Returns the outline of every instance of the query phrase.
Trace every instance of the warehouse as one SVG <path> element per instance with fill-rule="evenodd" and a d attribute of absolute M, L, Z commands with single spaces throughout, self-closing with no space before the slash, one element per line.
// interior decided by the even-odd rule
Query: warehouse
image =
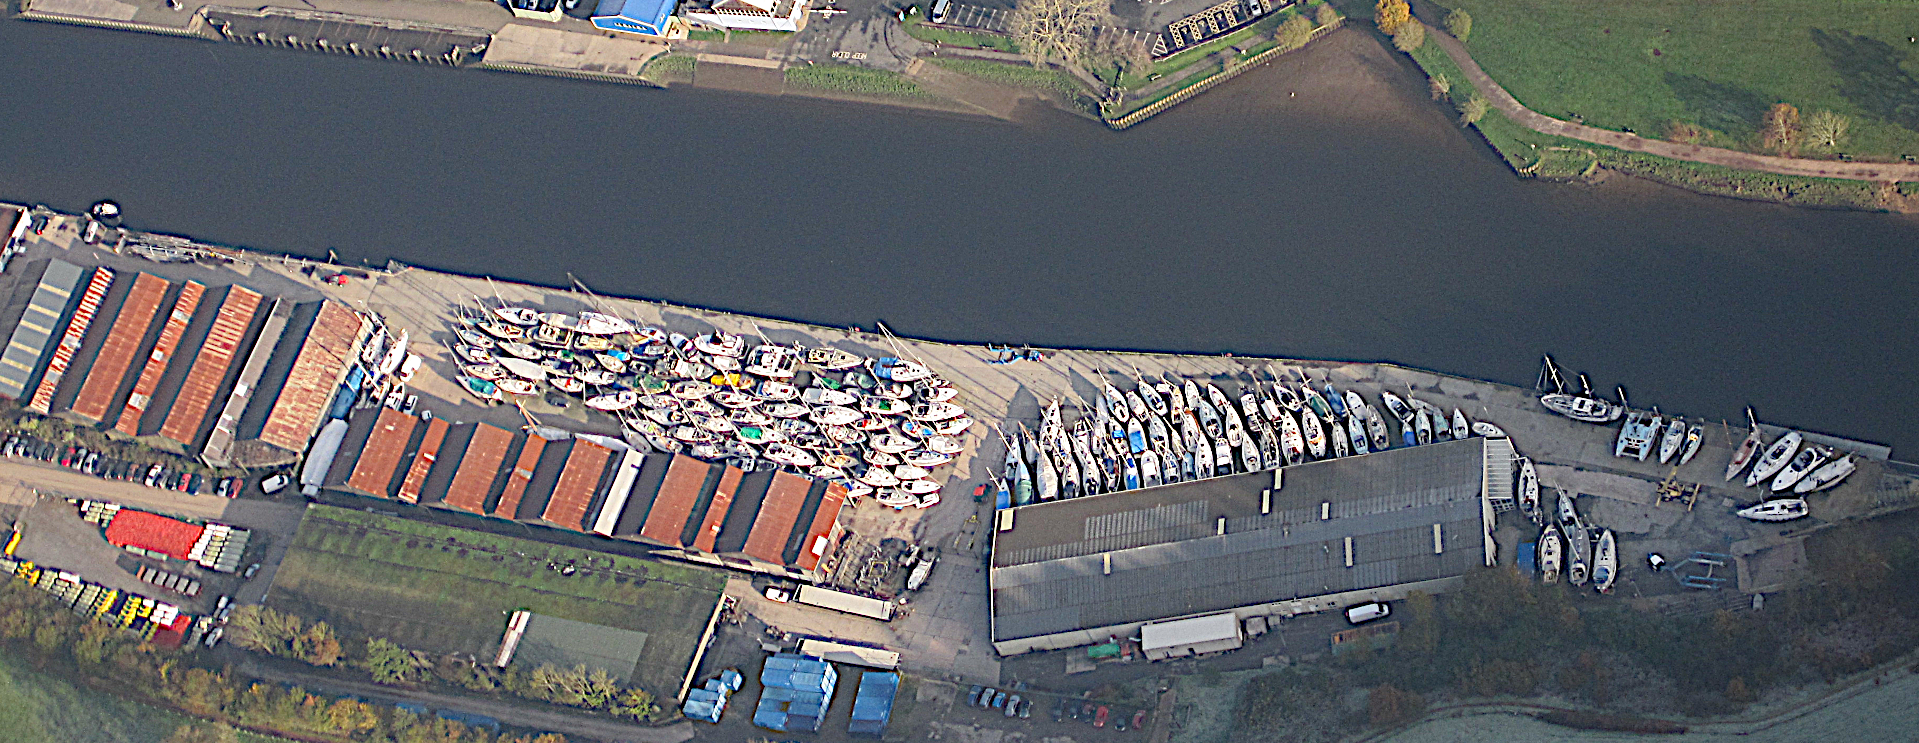
<path fill-rule="evenodd" d="M 990 579 L 993 641 L 1002 656 L 1084 645 L 1137 635 L 1145 624 L 1229 613 L 1237 619 L 1326 611 L 1369 600 L 1394 600 L 1413 590 L 1441 591 L 1467 571 L 1493 562 L 1492 503 L 1510 498 L 1510 483 L 1486 473 L 1504 471 L 1508 449 L 1477 438 L 1307 464 L 1282 469 L 1026 506 L 1002 512 L 995 534 Z M 1220 630 L 1188 643 L 1172 640 L 1166 651 L 1212 652 L 1236 646 L 1233 632 Z M 1209 618 L 1194 626 L 1221 623 Z"/>

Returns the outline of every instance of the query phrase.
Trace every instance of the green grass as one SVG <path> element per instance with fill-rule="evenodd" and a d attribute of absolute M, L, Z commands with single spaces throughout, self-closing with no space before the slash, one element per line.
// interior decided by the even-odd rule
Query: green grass
<path fill-rule="evenodd" d="M 936 43 L 947 46 L 995 50 L 1014 53 L 1020 50 L 1010 37 L 992 34 L 968 32 L 928 26 L 916 16 L 907 21 L 904 25 L 906 32 L 914 38 L 927 43 Z"/>
<path fill-rule="evenodd" d="M 916 83 L 895 72 L 847 65 L 825 64 L 791 68 L 785 71 L 785 79 L 788 85 L 803 88 L 865 96 L 931 100 L 936 98 Z"/>
<path fill-rule="evenodd" d="M 640 75 L 650 80 L 662 83 L 691 82 L 697 63 L 696 56 L 680 54 L 668 54 L 655 57 L 647 62 Z"/>
<path fill-rule="evenodd" d="M 1120 87 L 1133 90 L 1151 83 L 1154 76 L 1164 77 L 1194 64 L 1207 63 L 1214 53 L 1227 48 L 1243 44 L 1256 38 L 1265 43 L 1270 40 L 1278 26 L 1295 13 L 1290 10 L 1268 16 L 1247 27 L 1157 61 L 1147 70 L 1142 73 L 1129 73 L 1122 78 Z"/>
<path fill-rule="evenodd" d="M 1919 47 L 1907 39 L 1919 30 L 1919 5 L 1906 0 L 1708 0 L 1699 3 L 1668 0 L 1446 0 L 1447 5 L 1469 11 L 1475 21 L 1467 46 L 1485 71 L 1534 111 L 1558 118 L 1579 118 L 1589 125 L 1662 137 L 1673 121 L 1694 122 L 1713 131 L 1711 145 L 1752 150 L 1760 117 L 1774 102 L 1790 102 L 1805 115 L 1824 108 L 1852 118 L 1850 141 L 1840 150 L 1862 157 L 1894 159 L 1919 152 L 1919 69 L 1912 59 Z"/>
<path fill-rule="evenodd" d="M 620 556 L 318 505 L 310 509 L 276 577 L 267 603 L 274 608 L 330 624 L 351 636 L 384 636 L 408 648 L 439 652 L 465 652 L 487 657 L 498 645 L 509 611 L 524 608 L 537 613 L 648 633 L 636 680 L 656 694 L 675 694 L 726 579 L 717 571 Z M 585 570 L 565 577 L 545 566 L 570 559 Z"/>
<path fill-rule="evenodd" d="M 1084 89 L 1076 77 L 1052 68 L 1040 69 L 1030 65 L 979 60 L 937 57 L 927 60 L 935 65 L 956 72 L 999 84 L 1059 93 L 1069 97 L 1085 94 Z"/>
<path fill-rule="evenodd" d="M 0 651 L 0 732 L 0 738 L 13 743 L 158 743 L 180 726 L 189 722 L 189 718 L 73 684 L 56 675 L 37 671 L 20 659 Z M 264 743 L 275 739 L 242 732 L 241 743 Z"/>

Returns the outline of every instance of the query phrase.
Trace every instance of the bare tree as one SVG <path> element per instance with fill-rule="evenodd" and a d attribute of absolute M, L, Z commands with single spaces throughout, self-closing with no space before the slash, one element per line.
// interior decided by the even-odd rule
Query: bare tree
<path fill-rule="evenodd" d="M 1095 34 L 1086 54 L 1086 61 L 1089 65 L 1115 69 L 1114 84 L 1118 83 L 1119 76 L 1129 72 L 1137 72 L 1150 68 L 1153 62 L 1150 46 L 1138 37 L 1120 31 L 1116 23 L 1103 23 L 1099 32 Z"/>
<path fill-rule="evenodd" d="M 1818 150 L 1830 152 L 1838 149 L 1845 142 L 1849 130 L 1850 122 L 1847 117 L 1828 110 L 1818 110 L 1806 118 L 1804 128 L 1805 143 Z"/>
<path fill-rule="evenodd" d="M 1023 53 L 1037 67 L 1052 59 L 1073 67 L 1081 66 L 1091 45 L 1094 29 L 1106 16 L 1107 0 L 1019 0 L 1008 21 L 1008 31 Z"/>

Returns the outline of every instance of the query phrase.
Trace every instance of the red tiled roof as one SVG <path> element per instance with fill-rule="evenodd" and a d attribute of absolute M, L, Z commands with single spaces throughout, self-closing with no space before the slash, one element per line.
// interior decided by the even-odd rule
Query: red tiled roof
<path fill-rule="evenodd" d="M 108 543 L 118 546 L 132 546 L 184 560 L 188 559 L 192 548 L 202 534 L 203 527 L 156 514 L 122 508 L 109 523 L 105 533 Z"/>
<path fill-rule="evenodd" d="M 699 531 L 695 534 L 693 549 L 705 552 L 713 552 L 716 538 L 720 532 L 734 495 L 744 474 L 741 470 L 731 466 L 725 466 L 714 495 L 709 504 Z"/>
<path fill-rule="evenodd" d="M 673 546 L 683 546 L 680 538 L 703 485 L 711 470 L 711 465 L 689 456 L 674 454 L 669 468 L 640 532 L 640 536 Z"/>
<path fill-rule="evenodd" d="M 378 497 L 388 497 L 393 477 L 419 419 L 413 416 L 391 408 L 382 408 L 350 475 L 347 480 L 347 486 L 359 492 Z"/>
<path fill-rule="evenodd" d="M 797 525 L 797 519 L 803 508 L 811 484 L 807 479 L 784 471 L 776 473 L 753 523 L 742 552 L 751 557 L 771 563 L 783 564 L 786 545 Z"/>
<path fill-rule="evenodd" d="M 836 483 L 828 485 L 808 532 L 802 543 L 794 565 L 803 570 L 813 570 L 830 551 L 837 526 L 837 518 L 847 493 L 844 487 Z"/>
<path fill-rule="evenodd" d="M 584 531 L 583 522 L 592 501 L 596 495 L 609 458 L 613 453 L 612 449 L 585 439 L 575 439 L 553 493 L 542 514 L 541 519 L 570 530 Z"/>
<path fill-rule="evenodd" d="M 160 432 L 162 436 L 187 446 L 193 445 L 226 376 L 262 301 L 262 295 L 247 288 L 235 285 L 228 288 L 227 293 L 180 389 L 177 393 Z"/>
<path fill-rule="evenodd" d="M 512 432 L 486 423 L 478 423 L 460 461 L 444 498 L 445 505 L 485 516 L 484 504 L 509 446 L 515 436 Z"/>
<path fill-rule="evenodd" d="M 444 419 L 436 418 L 429 422 L 419 450 L 412 463 L 398 490 L 397 498 L 402 501 L 417 504 L 424 481 L 437 457 L 449 425 Z"/>
<path fill-rule="evenodd" d="M 49 412 L 59 384 L 114 279 L 115 273 L 110 269 L 102 267 L 94 270 L 88 289 L 84 293 L 73 314 L 28 407 L 33 412 L 45 415 Z"/>
<path fill-rule="evenodd" d="M 148 358 L 117 422 L 115 430 L 128 435 L 138 435 L 142 417 L 173 356 L 175 348 L 197 309 L 206 287 L 198 282 L 189 280 L 182 287 Z"/>
<path fill-rule="evenodd" d="M 258 440 L 285 450 L 297 452 L 305 449 L 327 410 L 327 405 L 352 359 L 354 347 L 366 321 L 355 312 L 336 302 L 328 301 L 323 304 L 301 344 L 284 384 L 280 390 L 258 436 Z"/>
<path fill-rule="evenodd" d="M 515 465 L 503 487 L 501 497 L 492 514 L 497 518 L 513 519 L 517 517 L 517 511 L 548 440 L 533 434 L 528 434 L 525 439 Z"/>
<path fill-rule="evenodd" d="M 72 406 L 72 412 L 95 421 L 104 420 L 144 340 L 148 330 L 156 319 L 157 309 L 171 285 L 166 280 L 141 272 L 125 299 L 104 341 Z"/>

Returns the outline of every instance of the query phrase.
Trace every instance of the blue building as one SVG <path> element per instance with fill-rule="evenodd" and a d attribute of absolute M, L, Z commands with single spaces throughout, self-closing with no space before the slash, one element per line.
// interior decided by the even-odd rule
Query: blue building
<path fill-rule="evenodd" d="M 898 690 L 900 679 L 899 673 L 889 672 L 867 671 L 862 674 L 853 705 L 849 730 L 851 735 L 879 738 L 884 735 Z"/>
<path fill-rule="evenodd" d="M 668 34 L 670 20 L 676 7 L 677 0 L 601 0 L 590 21 L 597 27 L 606 30 L 663 37 Z"/>
<path fill-rule="evenodd" d="M 753 720 L 755 725 L 780 732 L 816 732 L 820 729 L 825 712 L 830 705 L 837 681 L 837 672 L 831 664 L 819 659 L 790 653 L 779 653 L 767 659 L 760 678 L 763 689 Z"/>
<path fill-rule="evenodd" d="M 717 724 L 720 720 L 731 694 L 741 688 L 744 677 L 735 670 L 726 669 L 716 678 L 707 680 L 702 687 L 690 691 L 682 711 L 687 718 Z"/>

